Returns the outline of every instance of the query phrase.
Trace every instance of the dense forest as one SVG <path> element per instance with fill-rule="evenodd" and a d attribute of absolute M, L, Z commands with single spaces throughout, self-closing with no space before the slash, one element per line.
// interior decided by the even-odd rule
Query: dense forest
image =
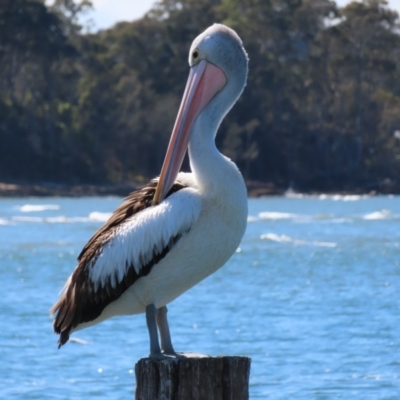
<path fill-rule="evenodd" d="M 219 149 L 236 162 L 247 180 L 269 182 L 278 188 L 290 188 L 300 191 L 376 190 L 382 192 L 400 192 L 400 21 L 397 13 L 389 8 L 384 0 L 365 0 L 351 3 L 343 8 L 328 0 L 161 0 L 140 20 L 119 23 L 110 29 L 96 33 L 84 33 L 78 16 L 91 10 L 91 1 L 57 0 L 49 7 L 43 0 L 0 0 L 0 182 L 63 182 L 68 184 L 141 181 L 159 173 L 188 73 L 187 54 L 191 41 L 203 30 L 214 22 L 223 22 L 238 31 L 249 54 L 250 66 L 248 84 L 240 100 L 221 125 L 217 140 Z"/>

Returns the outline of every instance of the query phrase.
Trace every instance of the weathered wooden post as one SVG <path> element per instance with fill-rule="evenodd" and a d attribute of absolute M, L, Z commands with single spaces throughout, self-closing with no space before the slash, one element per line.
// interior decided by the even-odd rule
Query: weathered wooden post
<path fill-rule="evenodd" d="M 135 367 L 136 381 L 136 400 L 247 400 L 249 396 L 249 380 L 251 359 L 247 357 L 231 356 L 223 356 L 213 357 L 196 355 L 187 358 L 164 360 L 158 360 L 147 358 L 139 360 Z"/>

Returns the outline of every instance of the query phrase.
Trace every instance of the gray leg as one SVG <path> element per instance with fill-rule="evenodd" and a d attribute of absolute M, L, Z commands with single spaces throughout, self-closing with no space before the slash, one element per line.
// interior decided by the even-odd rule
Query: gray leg
<path fill-rule="evenodd" d="M 146 306 L 146 320 L 150 338 L 150 357 L 154 358 L 161 356 L 161 351 L 159 343 L 158 336 L 156 320 L 157 314 L 157 310 L 154 304 L 149 304 L 151 305 Z"/>
<path fill-rule="evenodd" d="M 160 334 L 161 344 L 161 348 L 164 354 L 171 355 L 176 355 L 172 345 L 169 327 L 167 319 L 167 313 L 168 311 L 166 305 L 158 309 L 156 320 Z"/>

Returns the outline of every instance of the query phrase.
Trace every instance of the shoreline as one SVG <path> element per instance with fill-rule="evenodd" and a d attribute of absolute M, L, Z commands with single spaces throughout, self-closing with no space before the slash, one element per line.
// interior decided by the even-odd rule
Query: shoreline
<path fill-rule="evenodd" d="M 74 185 L 51 183 L 8 183 L 0 182 L 0 198 L 23 197 L 80 197 L 103 196 L 113 196 L 124 197 L 144 184 L 132 182 L 126 183 L 97 185 L 95 184 L 86 184 Z M 297 192 L 290 189 L 283 189 L 278 187 L 273 183 L 253 181 L 248 181 L 246 184 L 248 192 L 248 196 L 253 198 L 271 196 L 284 196 L 289 197 L 314 196 L 325 195 L 329 196 L 340 195 L 365 195 L 372 196 L 382 194 L 382 195 L 399 194 L 397 190 L 381 190 L 377 191 L 373 190 L 362 190 L 360 187 L 353 190 L 345 190 L 318 192 L 317 191 L 303 192 Z M 383 188 L 386 189 L 395 189 L 393 188 Z"/>
<path fill-rule="evenodd" d="M 8 183 L 0 182 L 0 198 L 19 197 L 80 197 L 103 196 L 126 196 L 131 192 L 135 190 L 142 185 L 135 183 L 113 184 L 95 185 L 97 184 L 85 184 L 73 185 L 53 183 Z"/>

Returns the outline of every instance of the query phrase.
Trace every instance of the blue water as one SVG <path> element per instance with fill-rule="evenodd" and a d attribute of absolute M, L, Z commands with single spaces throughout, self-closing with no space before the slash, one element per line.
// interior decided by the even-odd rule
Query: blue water
<path fill-rule="evenodd" d="M 309 198 L 274 198 L 250 200 L 248 229 L 240 247 L 224 268 L 170 304 L 169 315 L 175 349 L 182 351 L 193 351 L 216 355 L 245 355 L 252 358 L 250 395 L 252 399 L 400 399 L 400 204 L 399 197 L 320 197 Z M 92 328 L 75 333 L 77 340 L 57 350 L 57 338 L 52 332 L 48 311 L 73 268 L 78 252 L 106 217 L 120 202 L 119 198 L 0 199 L 0 260 L 1 282 L 0 313 L 0 399 L 133 399 L 135 362 L 148 354 L 148 340 L 144 315 L 112 319 Z"/>

